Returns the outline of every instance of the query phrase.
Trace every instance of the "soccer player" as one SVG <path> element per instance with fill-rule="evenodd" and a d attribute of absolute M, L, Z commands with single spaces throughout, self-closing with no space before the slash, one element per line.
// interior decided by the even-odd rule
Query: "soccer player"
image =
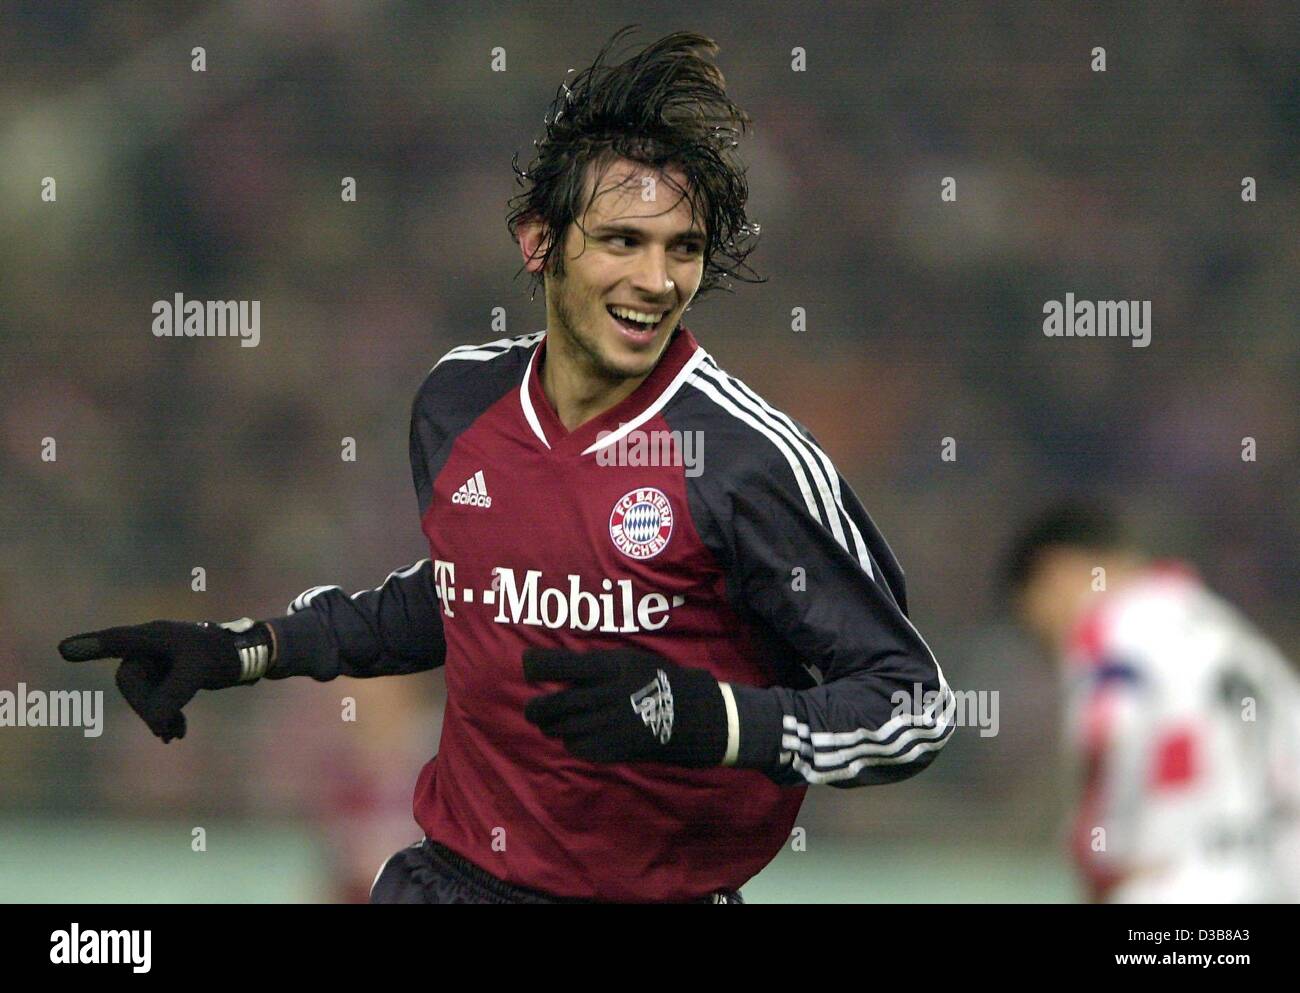
<path fill-rule="evenodd" d="M 898 782 L 926 768 L 952 732 L 953 699 L 938 664 L 910 620 L 901 568 L 871 518 L 810 433 L 720 368 L 681 321 L 687 307 L 745 256 L 747 186 L 731 151 L 748 117 L 729 101 L 707 37 L 676 32 L 614 67 L 601 56 L 558 95 L 509 227 L 547 300 L 546 330 L 451 350 L 430 370 L 413 404 L 409 454 L 429 558 L 392 573 L 380 587 L 348 596 L 336 586 L 316 586 L 292 601 L 289 616 L 220 626 L 161 621 L 78 636 L 60 645 L 67 659 L 123 658 L 116 681 L 126 699 L 164 741 L 185 734 L 183 707 L 197 692 L 265 678 L 401 675 L 445 666 L 447 695 L 440 749 L 418 778 L 413 808 L 424 838 L 389 859 L 372 886 L 371 902 L 741 901 L 738 888 L 775 857 L 788 837 L 809 783 L 851 787 Z M 920 686 L 922 699 L 901 707 L 894 697 Z"/>
<path fill-rule="evenodd" d="M 1007 554 L 1006 577 L 1018 620 L 1061 665 L 1066 685 L 1068 743 L 1082 780 L 1070 845 L 1087 894 L 1094 902 L 1290 902 L 1300 898 L 1296 874 L 1300 845 L 1300 682 L 1286 659 L 1236 610 L 1210 591 L 1185 563 L 1149 560 L 1122 534 L 1113 516 L 1089 504 L 1070 501 L 1054 506 L 1027 527 Z"/>

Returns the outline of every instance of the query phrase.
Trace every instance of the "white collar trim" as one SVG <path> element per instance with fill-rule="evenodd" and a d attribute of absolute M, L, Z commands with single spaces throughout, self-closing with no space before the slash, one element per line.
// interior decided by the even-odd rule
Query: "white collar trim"
<path fill-rule="evenodd" d="M 551 447 L 544 433 L 531 400 L 530 389 L 533 368 L 541 348 L 540 340 L 538 345 L 534 349 L 522 380 L 520 391 L 520 399 L 525 419 L 538 439 L 550 450 Z"/>
<path fill-rule="evenodd" d="M 685 363 L 673 379 L 656 399 L 638 415 L 630 421 L 620 425 L 618 429 L 606 434 L 584 450 L 581 454 L 587 455 L 615 443 L 658 413 L 667 403 L 706 356 L 704 349 L 698 346 L 695 351 Z"/>
<path fill-rule="evenodd" d="M 694 352 L 657 398 L 631 421 L 621 424 L 617 430 L 606 433 L 581 453 L 585 456 L 615 443 L 658 413 L 678 391 L 695 370 L 709 355 L 698 344 Z M 539 341 L 531 356 L 520 387 L 520 401 L 524 416 L 534 434 L 549 450 L 551 446 L 542 428 L 531 399 L 530 387 L 533 371 L 541 346 Z"/>

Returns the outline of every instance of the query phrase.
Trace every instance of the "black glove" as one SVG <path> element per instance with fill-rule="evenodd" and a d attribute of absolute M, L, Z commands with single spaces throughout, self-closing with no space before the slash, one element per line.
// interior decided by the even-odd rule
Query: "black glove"
<path fill-rule="evenodd" d="M 525 717 L 549 736 L 560 738 L 572 754 L 596 762 L 655 761 L 690 767 L 720 766 L 726 751 L 728 729 L 726 707 L 718 681 L 706 671 L 679 666 L 653 654 L 632 650 L 606 650 L 578 653 L 565 650 L 528 649 L 523 656 L 524 675 L 529 682 L 552 681 L 574 683 L 574 687 L 534 698 L 525 706 Z"/>
<path fill-rule="evenodd" d="M 77 662 L 107 658 L 122 658 L 116 674 L 116 684 L 126 701 L 164 743 L 186 735 L 186 719 L 181 709 L 192 700 L 200 689 L 221 689 L 256 680 L 265 672 L 272 655 L 272 637 L 266 624 L 245 619 L 222 625 L 158 620 L 139 625 L 118 627 L 74 636 L 59 643 L 59 652 L 66 661 Z"/>

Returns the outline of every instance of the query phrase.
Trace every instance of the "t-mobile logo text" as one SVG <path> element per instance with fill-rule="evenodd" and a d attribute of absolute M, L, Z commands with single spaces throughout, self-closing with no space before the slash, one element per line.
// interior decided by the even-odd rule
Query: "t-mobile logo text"
<path fill-rule="evenodd" d="M 567 574 L 565 587 L 543 585 L 541 570 L 527 570 L 520 581 L 513 568 L 495 567 L 490 588 L 478 590 L 468 586 L 456 587 L 454 563 L 434 559 L 434 587 L 447 617 L 455 617 L 453 603 L 471 604 L 478 602 L 495 608 L 494 622 L 506 624 L 521 624 L 546 628 L 626 634 L 661 630 L 668 622 L 671 608 L 685 604 L 685 596 L 651 592 L 637 594 L 630 579 L 601 579 L 599 593 L 583 589 L 581 575 Z"/>

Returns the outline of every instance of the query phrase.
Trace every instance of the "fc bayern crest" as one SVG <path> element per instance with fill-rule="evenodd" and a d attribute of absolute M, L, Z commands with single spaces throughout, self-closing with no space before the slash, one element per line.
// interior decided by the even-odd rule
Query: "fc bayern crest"
<path fill-rule="evenodd" d="M 623 554 L 638 560 L 650 559 L 660 553 L 668 543 L 673 530 L 673 511 L 668 498 L 657 488 L 639 488 L 624 495 L 614 506 L 609 525 L 611 538 L 614 544 Z"/>

